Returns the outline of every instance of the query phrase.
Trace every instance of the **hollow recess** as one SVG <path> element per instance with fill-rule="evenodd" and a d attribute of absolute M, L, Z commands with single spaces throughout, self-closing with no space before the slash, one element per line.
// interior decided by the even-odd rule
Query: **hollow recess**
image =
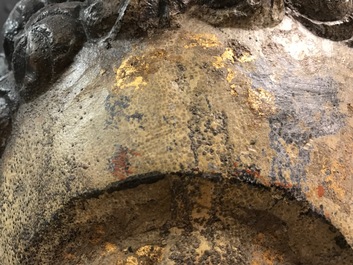
<path fill-rule="evenodd" d="M 340 233 L 321 216 L 312 212 L 307 202 L 299 202 L 282 190 L 261 187 L 233 180 L 226 180 L 216 177 L 167 175 L 158 177 L 157 181 L 148 184 L 120 186 L 91 194 L 71 202 L 48 228 L 39 233 L 35 244 L 31 246 L 27 257 L 23 257 L 28 264 L 190 264 L 249 264 L 253 265 L 264 264 L 353 264 L 353 251 Z"/>

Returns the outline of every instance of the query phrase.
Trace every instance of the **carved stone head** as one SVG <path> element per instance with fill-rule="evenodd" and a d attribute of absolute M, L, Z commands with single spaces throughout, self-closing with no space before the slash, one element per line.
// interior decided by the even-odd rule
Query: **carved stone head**
<path fill-rule="evenodd" d="M 7 70 L 0 81 L 0 143 L 4 150 L 0 163 L 0 249 L 3 264 L 298 264 L 353 264 L 352 202 L 353 98 L 351 91 L 353 64 L 351 57 L 352 19 L 351 1 L 254 1 L 112 0 L 62 1 L 22 0 L 14 9 L 5 27 Z"/>

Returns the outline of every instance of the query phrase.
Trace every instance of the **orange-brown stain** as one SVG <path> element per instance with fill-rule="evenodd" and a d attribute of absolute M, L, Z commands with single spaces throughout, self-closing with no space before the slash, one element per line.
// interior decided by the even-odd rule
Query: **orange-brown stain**
<path fill-rule="evenodd" d="M 321 185 L 320 184 L 317 188 L 317 193 L 319 198 L 323 197 L 325 193 L 325 190 L 323 186 Z"/>
<path fill-rule="evenodd" d="M 140 156 L 140 154 L 125 147 L 119 147 L 111 160 L 112 168 L 112 174 L 120 180 L 123 180 L 133 173 L 132 166 L 131 168 L 130 158 L 134 156 Z"/>
<path fill-rule="evenodd" d="M 280 187 L 286 189 L 291 189 L 295 186 L 293 184 L 289 183 L 284 183 L 277 181 L 276 181 L 272 183 L 274 184 L 273 185 L 277 187 Z"/>
<path fill-rule="evenodd" d="M 244 174 L 244 173 L 250 177 L 254 178 L 258 182 L 262 184 L 267 186 L 271 184 L 270 183 L 266 177 L 262 176 L 260 170 L 256 170 L 249 168 L 244 168 L 246 169 L 239 167 L 239 166 L 237 162 L 233 162 L 233 165 L 234 169 L 232 173 L 233 176 L 238 177 L 242 174 Z"/>

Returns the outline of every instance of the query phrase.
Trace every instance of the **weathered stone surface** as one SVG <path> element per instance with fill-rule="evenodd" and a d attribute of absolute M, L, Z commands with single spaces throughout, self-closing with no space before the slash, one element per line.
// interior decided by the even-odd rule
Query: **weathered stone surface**
<path fill-rule="evenodd" d="M 217 238 L 204 239 L 206 247 L 199 251 L 200 240 L 210 233 L 199 228 L 208 225 L 230 246 L 236 246 L 228 256 L 246 264 L 256 264 L 256 258 L 276 257 L 272 264 L 352 264 L 351 250 L 339 234 L 321 220 L 309 221 L 309 208 L 325 216 L 343 235 L 353 245 L 351 200 L 352 194 L 352 179 L 353 97 L 351 91 L 353 63 L 347 46 L 314 36 L 289 16 L 275 27 L 249 31 L 235 28 L 217 28 L 185 14 L 176 17 L 177 27 L 164 31 L 157 31 L 138 39 L 117 40 L 109 50 L 97 45 L 86 45 L 75 62 L 49 91 L 31 102 L 21 105 L 15 120 L 13 134 L 1 162 L 1 227 L 0 252 L 4 254 L 4 264 L 45 264 L 60 258 L 69 264 L 90 261 L 94 264 L 110 263 L 118 259 L 150 259 L 146 264 L 171 260 L 178 264 L 185 264 L 182 249 L 196 242 L 194 249 L 201 255 L 188 255 L 215 264 L 224 258 L 224 251 L 209 247 L 212 241 L 218 247 Z M 268 190 L 263 198 L 246 185 L 237 191 L 235 179 L 268 187 L 281 187 L 309 204 L 287 203 L 287 197 L 278 191 Z M 241 235 L 259 243 L 240 245 L 241 236 L 237 237 L 223 227 L 241 227 L 239 213 L 248 225 Z M 192 209 L 199 209 L 209 223 L 198 220 L 197 214 L 191 215 Z M 334 249 L 321 260 L 321 246 Z M 288 242 L 286 236 L 293 245 L 275 248 L 276 242 Z M 226 205 L 239 201 L 228 213 Z M 300 242 L 301 231 L 309 237 Z M 279 213 L 284 209 L 294 212 L 287 215 Z M 173 209 L 179 209 L 182 215 L 173 215 Z M 176 241 L 181 242 L 172 250 L 168 249 Z M 265 220 L 263 229 L 256 217 Z M 196 195 L 185 196 L 195 188 Z M 332 242 L 324 241 L 321 235 L 327 236 Z M 168 220 L 176 221 L 165 228 Z M 235 191 L 227 192 L 234 184 Z M 142 242 L 137 240 L 143 232 Z M 254 261 L 248 259 L 253 252 Z"/>
<path fill-rule="evenodd" d="M 22 259 L 22 263 L 33 264 L 41 263 L 56 264 L 80 264 L 84 262 L 92 264 L 248 264 L 351 264 L 353 260 L 352 250 L 338 231 L 311 211 L 308 203 L 296 201 L 283 191 L 266 189 L 233 180 L 229 181 L 216 176 L 207 179 L 193 174 L 183 176 L 173 175 L 165 176 L 157 182 L 135 186 L 130 182 L 130 188 L 120 186 L 110 188 L 108 192 L 90 193 L 67 204 L 52 223 L 39 233 L 35 234 L 36 242 L 29 245 L 26 259 Z"/>
<path fill-rule="evenodd" d="M 2 27 L 8 16 L 10 12 L 14 6 L 18 1 L 19 0 L 2 0 L 0 4 L 0 26 Z M 0 36 L 0 43 L 3 43 L 3 37 L 1 33 Z M 0 48 L 0 52 L 3 52 L 3 48 L 1 44 Z"/>

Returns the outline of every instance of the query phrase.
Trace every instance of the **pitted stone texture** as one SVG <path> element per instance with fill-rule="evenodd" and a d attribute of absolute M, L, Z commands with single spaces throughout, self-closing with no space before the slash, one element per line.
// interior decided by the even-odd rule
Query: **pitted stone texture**
<path fill-rule="evenodd" d="M 352 183 L 349 176 L 352 171 L 352 111 L 353 97 L 350 91 L 353 64 L 348 47 L 315 37 L 298 23 L 287 17 L 276 28 L 251 31 L 236 29 L 218 29 L 182 14 L 178 19 L 179 29 L 152 33 L 151 37 L 135 40 L 117 40 L 109 50 L 96 46 L 86 46 L 75 62 L 49 91 L 37 99 L 20 107 L 15 121 L 14 133 L 1 163 L 1 227 L 0 252 L 5 253 L 4 264 L 21 264 L 21 259 L 34 242 L 33 234 L 39 235 L 56 220 L 61 220 L 59 214 L 70 201 L 92 193 L 108 190 L 127 180 L 142 181 L 153 177 L 172 173 L 207 176 L 216 175 L 226 179 L 233 178 L 267 186 L 280 186 L 294 193 L 298 199 L 307 200 L 312 208 L 330 220 L 342 233 L 349 243 L 353 244 L 351 199 Z"/>
<path fill-rule="evenodd" d="M 278 265 L 303 264 L 332 265 L 337 264 L 348 265 L 353 263 L 353 252 L 340 233 L 322 217 L 312 212 L 307 203 L 297 201 L 278 189 L 261 188 L 233 180 L 223 180 L 216 176 L 209 176 L 209 180 L 201 176 L 193 175 L 171 176 L 157 176 L 161 179 L 154 183 L 140 185 L 122 189 L 117 186 L 109 190 L 88 194 L 81 198 L 68 203 L 58 215 L 52 226 L 48 226 L 39 233 L 35 234 L 28 251 L 22 258 L 21 264 L 78 264 L 82 263 L 95 264 L 239 264 L 269 264 Z"/>
<path fill-rule="evenodd" d="M 6 99 L 2 97 L 0 97 L 0 126 L 1 130 L 0 141 L 0 154 L 2 154 L 6 146 L 7 140 L 11 132 L 11 112 L 10 107 Z"/>

